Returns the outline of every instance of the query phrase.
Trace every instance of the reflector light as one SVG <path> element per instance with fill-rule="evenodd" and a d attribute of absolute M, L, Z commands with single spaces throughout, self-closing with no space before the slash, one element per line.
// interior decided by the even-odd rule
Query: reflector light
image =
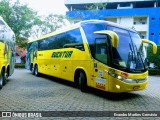
<path fill-rule="evenodd" d="M 121 72 L 121 75 L 125 77 L 128 77 L 128 73 L 124 72 Z"/>
<path fill-rule="evenodd" d="M 120 85 L 116 85 L 116 88 L 119 89 L 120 89 Z"/>

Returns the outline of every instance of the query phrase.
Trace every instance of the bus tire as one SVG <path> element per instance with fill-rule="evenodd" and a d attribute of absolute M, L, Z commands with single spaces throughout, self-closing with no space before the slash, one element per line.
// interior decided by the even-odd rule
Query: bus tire
<path fill-rule="evenodd" d="M 34 76 L 35 74 L 35 68 L 32 66 L 31 70 L 32 69 L 31 71 Z"/>
<path fill-rule="evenodd" d="M 35 73 L 35 77 L 36 75 L 38 78 L 39 74 L 38 69 L 38 65 L 35 65 L 34 69 Z"/>
<path fill-rule="evenodd" d="M 80 72 L 79 77 L 79 84 L 81 92 L 86 92 L 87 90 L 87 80 L 86 76 L 84 72 Z"/>
<path fill-rule="evenodd" d="M 3 85 L 5 85 L 7 83 L 8 73 L 4 73 L 4 78 Z"/>
<path fill-rule="evenodd" d="M 0 88 L 1 90 L 3 86 L 5 81 L 5 75 L 4 77 L 5 74 L 3 70 L 2 70 L 0 74 Z"/>

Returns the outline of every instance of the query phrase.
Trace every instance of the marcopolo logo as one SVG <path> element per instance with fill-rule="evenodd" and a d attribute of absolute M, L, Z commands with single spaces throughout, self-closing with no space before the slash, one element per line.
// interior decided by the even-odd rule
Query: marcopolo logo
<path fill-rule="evenodd" d="M 53 52 L 51 57 L 54 58 L 70 58 L 72 55 L 73 51 L 63 51 L 61 52 Z"/>

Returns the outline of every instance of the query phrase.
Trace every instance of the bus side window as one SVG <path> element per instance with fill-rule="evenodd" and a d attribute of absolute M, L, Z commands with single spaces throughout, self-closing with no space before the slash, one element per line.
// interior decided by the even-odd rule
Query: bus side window
<path fill-rule="evenodd" d="M 104 24 L 94 24 L 96 23 L 92 24 L 94 23 L 88 23 L 90 24 L 86 24 L 82 25 L 83 29 L 85 33 L 86 39 L 87 37 L 87 43 L 88 41 L 90 51 L 93 58 L 95 55 L 95 44 L 94 41 L 95 43 L 95 38 L 99 38 L 97 37 L 100 35 L 94 34 L 95 31 L 104 30 L 106 29 L 106 25 Z"/>
<path fill-rule="evenodd" d="M 67 32 L 66 33 L 65 38 L 65 42 L 63 47 L 66 48 L 74 48 L 84 51 L 84 47 L 82 38 L 79 28 L 71 30 Z"/>
<path fill-rule="evenodd" d="M 39 40 L 38 43 L 38 49 L 41 50 L 47 50 L 48 48 L 48 44 L 49 44 L 47 40 L 45 39 L 41 39 L 43 40 Z M 34 46 L 35 48 L 35 45 Z"/>
<path fill-rule="evenodd" d="M 96 38 L 95 41 L 95 59 L 96 59 L 101 62 L 105 64 L 108 64 L 107 57 L 108 57 L 107 52 L 107 44 L 106 40 L 107 42 L 106 38 Z"/>

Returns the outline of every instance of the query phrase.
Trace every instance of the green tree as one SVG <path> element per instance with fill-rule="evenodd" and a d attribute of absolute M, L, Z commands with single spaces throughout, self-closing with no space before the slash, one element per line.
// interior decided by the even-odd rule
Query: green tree
<path fill-rule="evenodd" d="M 11 0 L 1 0 L 0 5 L 0 13 L 1 15 L 4 19 L 14 32 L 16 36 L 16 43 L 21 47 L 25 47 L 27 42 L 26 41 L 28 37 L 29 37 L 31 33 L 30 31 L 34 23 L 34 20 L 37 16 L 37 12 L 34 11 L 26 5 L 21 4 L 18 0 L 15 2 L 14 2 Z"/>
<path fill-rule="evenodd" d="M 51 32 L 65 25 L 65 17 L 61 15 L 55 15 L 51 14 L 46 17 L 40 16 L 37 15 L 37 12 L 30 8 L 25 4 L 21 4 L 19 0 L 16 0 L 16 2 L 13 2 L 13 0 L 1 0 L 0 3 L 0 14 L 11 28 L 14 32 L 16 36 L 16 44 L 20 46 L 21 47 L 26 47 L 27 42 L 26 40 L 30 37 L 34 36 L 34 38 L 37 38 L 43 35 Z"/>
<path fill-rule="evenodd" d="M 64 16 L 62 15 L 50 14 L 46 17 L 43 17 L 39 16 L 36 20 L 35 18 L 35 23 L 32 29 L 32 36 L 33 38 L 37 38 L 43 35 L 54 31 L 57 30 L 57 29 L 62 27 L 66 25 L 66 20 Z"/>

